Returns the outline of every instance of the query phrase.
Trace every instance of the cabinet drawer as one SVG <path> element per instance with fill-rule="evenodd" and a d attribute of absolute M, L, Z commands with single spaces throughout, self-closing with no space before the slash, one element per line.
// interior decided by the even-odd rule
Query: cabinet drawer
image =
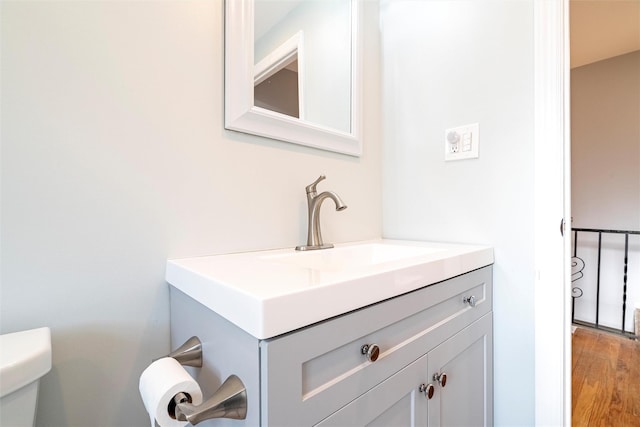
<path fill-rule="evenodd" d="M 269 425 L 309 425 L 317 422 L 401 369 L 414 361 L 450 336 L 492 310 L 492 267 L 486 267 L 446 281 L 427 286 L 421 289 L 261 343 L 262 377 L 261 387 L 263 392 L 262 421 Z M 377 361 L 371 362 L 360 352 L 364 344 L 378 344 L 380 351 Z M 475 308 L 463 301 L 464 297 L 475 296 Z"/>

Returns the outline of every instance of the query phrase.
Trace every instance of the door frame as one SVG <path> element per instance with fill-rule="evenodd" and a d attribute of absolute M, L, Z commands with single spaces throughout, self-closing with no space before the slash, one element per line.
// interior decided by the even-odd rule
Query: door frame
<path fill-rule="evenodd" d="M 571 425 L 571 326 L 570 309 L 571 305 L 570 280 L 570 199 L 570 103 L 569 0 L 535 0 L 533 4 L 534 10 L 534 137 L 535 209 L 534 213 L 535 241 L 534 245 L 535 257 L 534 324 L 535 334 L 535 425 Z M 566 228 L 567 232 L 561 235 L 561 228 Z"/>

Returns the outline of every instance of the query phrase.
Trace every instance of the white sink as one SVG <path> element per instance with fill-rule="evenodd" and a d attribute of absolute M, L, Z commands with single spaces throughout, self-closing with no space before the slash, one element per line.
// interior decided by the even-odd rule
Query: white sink
<path fill-rule="evenodd" d="M 415 257 L 427 255 L 443 251 L 443 248 L 423 246 L 411 246 L 395 244 L 371 243 L 349 246 L 340 246 L 327 250 L 318 250 L 298 252 L 297 251 L 278 254 L 264 255 L 259 258 L 263 261 L 281 263 L 313 270 L 333 272 L 366 268 L 379 264 L 410 259 Z"/>
<path fill-rule="evenodd" d="M 165 279 L 176 289 L 186 294 L 257 338 L 263 339 L 272 337 L 451 278 L 493 263 L 493 249 L 485 246 L 390 240 L 377 240 L 339 245 L 331 249 L 298 252 L 293 249 L 263 251 L 168 260 Z"/>

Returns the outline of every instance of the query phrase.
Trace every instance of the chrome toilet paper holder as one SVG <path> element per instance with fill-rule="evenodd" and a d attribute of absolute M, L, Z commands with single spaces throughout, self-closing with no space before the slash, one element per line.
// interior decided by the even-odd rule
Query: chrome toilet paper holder
<path fill-rule="evenodd" d="M 223 418 L 241 420 L 246 418 L 247 410 L 247 399 L 246 388 L 240 378 L 231 374 L 208 400 L 199 405 L 192 405 L 190 396 L 186 393 L 177 393 L 168 408 L 170 415 L 179 421 L 187 421 L 193 425 L 208 419 Z M 202 350 L 202 344 L 198 337 L 194 336 L 168 355 L 184 366 L 202 367 L 203 363 Z"/>
<path fill-rule="evenodd" d="M 247 410 L 247 399 L 246 388 L 240 379 L 235 375 L 230 375 L 218 389 L 211 398 L 199 405 L 194 405 L 189 402 L 190 398 L 183 393 L 178 393 L 173 400 L 175 404 L 175 416 L 178 421 L 187 421 L 193 425 L 195 425 L 204 420 L 216 418 L 224 418 L 242 420 L 246 418 Z"/>
<path fill-rule="evenodd" d="M 174 359 L 184 366 L 198 367 L 202 367 L 203 363 L 202 352 L 202 345 L 200 339 L 196 336 L 192 336 L 179 347 L 166 356 Z"/>

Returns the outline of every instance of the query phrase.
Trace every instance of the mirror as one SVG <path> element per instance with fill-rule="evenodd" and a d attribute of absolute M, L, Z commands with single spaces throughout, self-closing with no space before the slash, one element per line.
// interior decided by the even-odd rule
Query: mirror
<path fill-rule="evenodd" d="M 356 156 L 361 155 L 360 124 L 360 47 L 358 0 L 225 0 L 225 127 L 229 129 Z"/>

